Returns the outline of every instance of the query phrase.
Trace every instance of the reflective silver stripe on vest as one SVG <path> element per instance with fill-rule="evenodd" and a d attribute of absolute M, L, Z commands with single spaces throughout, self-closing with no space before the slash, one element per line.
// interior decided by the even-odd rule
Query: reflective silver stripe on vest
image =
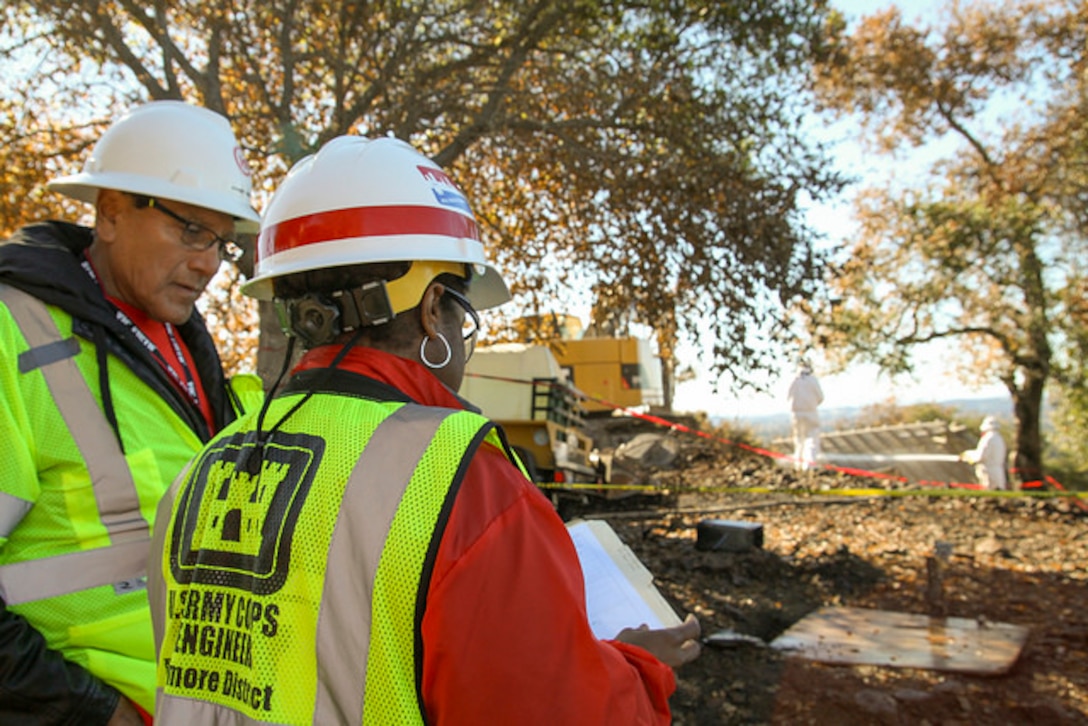
<path fill-rule="evenodd" d="M 371 603 L 379 563 L 394 515 L 420 461 L 444 420 L 455 411 L 409 404 L 400 408 L 379 425 L 356 463 L 346 486 L 338 520 L 330 544 L 326 573 L 359 573 L 359 577 L 326 576 L 316 634 L 317 660 L 319 672 L 313 723 L 318 724 L 333 723 L 362 724 L 366 685 L 366 654 L 369 650 Z"/>
<path fill-rule="evenodd" d="M 144 588 L 143 577 L 146 572 L 150 538 L 144 537 L 107 547 L 64 554 L 51 557 L 9 564 L 0 569 L 0 595 L 6 604 L 13 605 L 54 597 L 105 585 L 115 585 L 120 593 L 126 590 L 139 590 Z"/>
<path fill-rule="evenodd" d="M 171 485 L 158 503 L 156 517 L 156 525 L 153 529 L 147 563 L 148 579 L 148 595 L 152 616 L 153 633 L 155 641 L 156 653 L 159 651 L 164 638 L 166 608 L 165 603 L 166 588 L 162 573 L 166 534 L 171 520 L 172 507 L 180 488 L 189 476 L 195 456 L 175 478 Z"/>
<path fill-rule="evenodd" d="M 24 374 L 59 361 L 74 357 L 80 353 L 80 344 L 73 336 L 63 340 L 59 340 L 49 344 L 29 349 L 18 356 L 18 369 L 20 373 Z"/>
<path fill-rule="evenodd" d="M 17 524 L 19 523 L 31 507 L 31 503 L 27 501 L 6 493 L 0 492 L 0 537 L 8 537 Z"/>
<path fill-rule="evenodd" d="M 140 512 L 138 495 L 130 470 L 110 427 L 73 359 L 56 355 L 61 336 L 44 303 L 16 288 L 0 284 L 0 301 L 5 303 L 31 348 L 31 355 L 26 359 L 39 365 L 54 402 L 79 450 L 90 475 L 99 515 L 114 545 L 107 547 L 0 567 L 0 588 L 10 599 L 7 603 L 27 602 L 77 591 L 87 587 L 126 581 L 146 574 L 146 562 L 134 569 L 130 560 L 114 552 L 120 542 L 129 550 L 142 541 L 145 561 L 150 532 L 148 524 Z M 34 566 L 37 577 L 27 579 L 18 573 L 21 565 Z M 81 578 L 80 570 L 94 573 L 93 577 Z M 81 584 L 92 579 L 97 585 Z M 34 355 L 33 351 L 46 351 L 41 355 Z"/>
<path fill-rule="evenodd" d="M 339 515 L 329 546 L 326 572 L 358 572 L 360 577 L 326 577 L 316 632 L 317 686 L 313 724 L 361 724 L 365 691 L 366 661 L 370 637 L 370 603 L 379 563 L 393 517 L 419 463 L 444 420 L 457 411 L 405 404 L 378 425 L 357 461 L 346 484 Z M 252 719 L 226 706 L 165 694 L 161 686 L 156 690 L 156 719 L 172 723 L 197 723 L 207 726 L 258 726 L 267 722 Z M 162 646 L 166 587 L 159 562 L 152 562 L 150 593 L 157 648 Z M 170 520 L 171 504 L 186 476 L 180 476 L 161 505 L 153 552 L 161 552 Z"/>

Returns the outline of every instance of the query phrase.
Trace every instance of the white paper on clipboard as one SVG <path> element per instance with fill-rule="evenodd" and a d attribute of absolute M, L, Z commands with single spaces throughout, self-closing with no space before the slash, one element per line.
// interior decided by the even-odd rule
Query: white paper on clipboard
<path fill-rule="evenodd" d="M 652 574 L 622 541 L 608 523 L 602 520 L 581 520 L 569 523 L 568 530 L 576 548 L 582 567 L 585 583 L 587 611 L 594 634 L 600 639 L 612 639 L 622 629 L 645 624 L 654 629 L 679 625 L 682 621 L 654 585 Z"/>

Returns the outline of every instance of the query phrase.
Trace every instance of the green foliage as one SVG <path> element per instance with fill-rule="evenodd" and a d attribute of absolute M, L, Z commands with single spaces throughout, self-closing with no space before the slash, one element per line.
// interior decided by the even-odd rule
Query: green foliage
<path fill-rule="evenodd" d="M 829 281 L 830 298 L 806 307 L 810 328 L 821 344 L 833 348 L 841 365 L 856 359 L 871 360 L 892 374 L 913 370 L 912 353 L 928 342 L 944 340 L 960 343 L 961 363 L 977 381 L 1000 380 L 1011 393 L 1017 417 L 1017 467 L 1029 480 L 1042 474 L 1041 402 L 1056 351 L 1069 343 L 1061 328 L 1062 290 L 1082 285 L 1088 245 L 1086 178 L 1083 165 L 1088 85 L 1084 71 L 1088 14 L 1083 4 L 1048 2 L 948 3 L 938 26 L 908 26 L 894 8 L 863 19 L 852 33 L 839 35 L 819 70 L 820 97 L 829 108 L 859 117 L 874 149 L 909 154 L 911 147 L 941 139 L 951 151 L 930 166 L 926 183 L 868 190 L 859 197 L 857 212 L 862 232 L 843 249 L 843 257 Z"/>
<path fill-rule="evenodd" d="M 1048 470 L 1067 488 L 1088 489 L 1088 286 L 1082 284 L 1068 286 L 1060 291 L 1062 309 L 1058 322 L 1066 344 L 1059 351 L 1054 362 L 1054 384 L 1051 388 L 1049 414 L 1051 432 L 1047 440 Z"/>
<path fill-rule="evenodd" d="M 1049 413 L 1051 432 L 1047 440 L 1047 470 L 1056 480 L 1068 489 L 1088 490 L 1088 397 L 1083 389 L 1074 390 L 1060 384 L 1055 387 L 1051 397 L 1055 401 Z"/>

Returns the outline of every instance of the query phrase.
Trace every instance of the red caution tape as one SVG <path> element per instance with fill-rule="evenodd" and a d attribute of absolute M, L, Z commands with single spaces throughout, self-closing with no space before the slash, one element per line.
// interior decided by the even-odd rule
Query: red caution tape
<path fill-rule="evenodd" d="M 631 417 L 640 419 L 671 430 L 680 431 L 713 441 L 740 448 L 765 457 L 794 462 L 794 458 L 786 454 L 727 439 L 694 429 L 679 423 L 624 407 L 606 400 L 589 395 L 577 389 L 558 382 L 547 382 L 554 387 L 573 389 L 581 398 L 595 402 Z M 906 477 L 856 468 L 835 466 L 830 464 L 815 464 L 814 468 L 860 477 L 889 480 L 904 484 L 909 481 Z M 924 487 L 983 490 L 982 486 L 976 483 L 958 482 L 946 482 L 930 480 L 918 480 L 917 485 Z M 1023 482 L 1020 489 L 1031 490 L 1045 490 L 1047 484 L 1060 491 L 1067 491 L 1049 475 L 1042 481 Z M 533 381 L 467 372 L 466 375 L 472 377 L 533 386 Z M 1088 503 L 1073 496 L 1070 500 L 1074 502 L 1080 507 L 1088 510 Z"/>

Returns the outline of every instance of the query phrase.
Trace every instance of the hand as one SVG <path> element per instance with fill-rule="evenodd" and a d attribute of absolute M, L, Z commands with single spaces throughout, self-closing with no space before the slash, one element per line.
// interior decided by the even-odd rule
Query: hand
<path fill-rule="evenodd" d="M 122 695 L 114 712 L 106 726 L 144 726 L 144 720 L 128 698 Z"/>
<path fill-rule="evenodd" d="M 666 665 L 675 668 L 692 661 L 700 655 L 701 651 L 700 641 L 701 627 L 694 615 L 689 614 L 682 624 L 668 628 L 652 630 L 644 624 L 638 628 L 626 628 L 617 635 L 615 640 L 645 649 Z"/>

